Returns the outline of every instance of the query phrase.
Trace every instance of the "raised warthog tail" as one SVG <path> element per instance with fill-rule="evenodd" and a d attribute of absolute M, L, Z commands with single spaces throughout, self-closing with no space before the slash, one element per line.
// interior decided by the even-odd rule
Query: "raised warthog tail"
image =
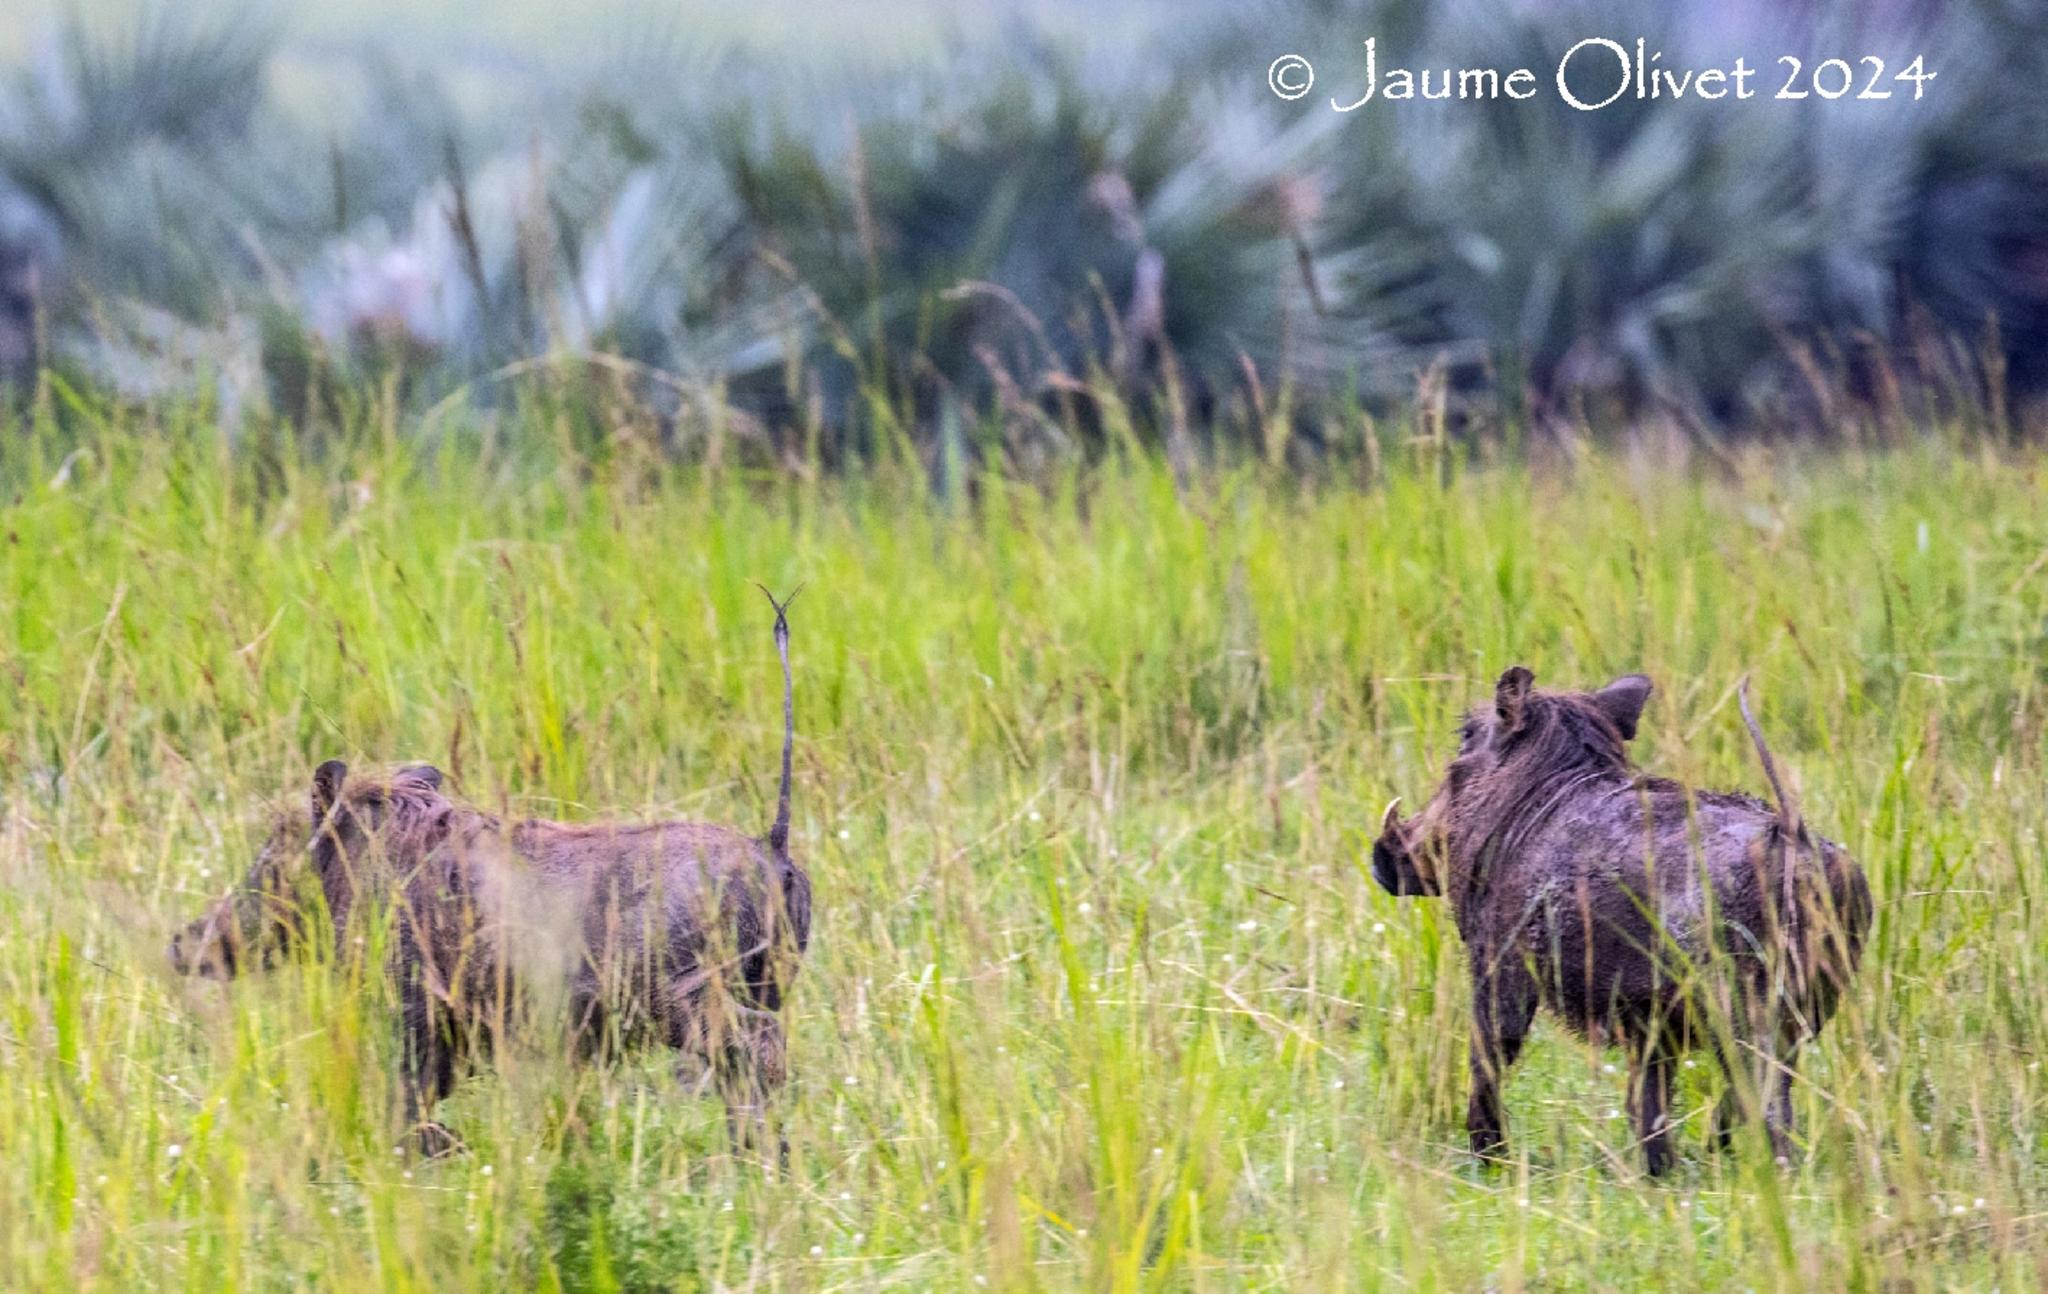
<path fill-rule="evenodd" d="M 770 847 L 779 855 L 786 855 L 790 824 L 792 780 L 792 759 L 794 728 L 793 705 L 793 686 L 789 654 L 789 630 L 786 611 L 803 589 L 801 584 L 785 598 L 778 601 L 765 586 L 757 585 L 775 610 L 774 636 L 784 680 L 784 733 L 777 812 L 767 837 Z"/>
<path fill-rule="evenodd" d="M 1780 776 L 1774 759 L 1759 725 L 1750 708 L 1748 697 L 1748 678 L 1746 674 L 1738 685 L 1738 702 L 1741 713 L 1760 759 L 1764 771 L 1773 791 L 1783 829 L 1788 840 L 1801 840 L 1803 832 L 1796 802 L 1788 793 Z"/>

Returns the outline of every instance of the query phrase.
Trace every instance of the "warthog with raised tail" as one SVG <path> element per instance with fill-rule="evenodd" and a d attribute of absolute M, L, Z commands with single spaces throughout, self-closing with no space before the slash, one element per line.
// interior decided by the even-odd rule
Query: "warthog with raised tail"
<path fill-rule="evenodd" d="M 1392 894 L 1441 896 L 1449 900 L 1470 961 L 1473 1010 L 1468 1131 L 1475 1154 L 1496 1158 L 1505 1146 L 1500 1084 L 1524 1044 L 1539 1002 L 1586 1037 L 1619 1040 L 1631 1055 L 1630 1111 L 1651 1175 L 1665 1172 L 1673 1160 L 1667 1114 L 1677 1058 L 1690 1047 L 1711 1050 L 1731 1080 L 1716 1118 L 1716 1140 L 1725 1144 L 1743 1107 L 1759 1103 L 1772 1147 L 1780 1157 L 1790 1154 L 1791 1087 L 1798 1050 L 1824 1026 L 1854 972 L 1873 911 L 1863 872 L 1840 846 L 1807 832 L 1785 790 L 1743 694 L 1742 712 L 1779 802 L 1776 809 L 1749 795 L 1697 791 L 1637 772 L 1625 752 L 1653 685 L 1633 674 L 1592 692 L 1537 692 L 1530 671 L 1518 665 L 1500 676 L 1492 703 L 1470 711 L 1443 782 L 1422 812 L 1404 821 L 1390 804 L 1372 854 L 1375 880 Z"/>
<path fill-rule="evenodd" d="M 400 996 L 406 1118 L 427 1154 L 447 1153 L 460 1143 L 430 1116 L 459 1076 L 520 1020 L 562 1019 L 578 1054 L 588 1056 L 650 1041 L 704 1057 L 724 1097 L 736 1147 L 786 1078 L 786 1041 L 780 1013 L 809 941 L 810 879 L 789 852 L 793 710 L 785 603 L 776 604 L 775 638 L 784 676 L 784 740 L 775 821 L 763 838 L 701 822 L 576 825 L 540 820 L 509 822 L 444 797 L 440 772 L 420 765 L 381 779 L 351 779 L 340 761 L 325 762 L 314 774 L 308 812 L 282 822 L 241 885 L 173 939 L 169 958 L 180 973 L 225 977 L 271 962 L 298 943 L 323 904 L 342 957 L 352 956 L 371 922 L 388 919 L 389 966 Z"/>

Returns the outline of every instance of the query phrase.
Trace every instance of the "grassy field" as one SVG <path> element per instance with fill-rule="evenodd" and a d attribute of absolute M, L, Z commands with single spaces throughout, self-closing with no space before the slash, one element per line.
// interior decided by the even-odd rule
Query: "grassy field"
<path fill-rule="evenodd" d="M 58 447 L 6 443 L 0 614 L 0 1282 L 15 1288 L 1046 1288 L 1050 1289 L 2037 1288 L 2048 1278 L 2048 923 L 2041 858 L 2048 695 L 2048 460 L 1960 443 L 1818 459 L 1763 453 L 1682 468 L 1616 453 L 1548 471 L 1388 443 L 1384 468 L 1309 485 L 1246 468 L 1178 489 L 1157 463 L 1117 461 L 1043 488 L 983 480 L 971 503 L 938 504 L 885 468 L 859 482 L 661 467 L 644 454 L 409 452 L 390 437 L 321 452 L 243 453 L 173 416 Z M 433 1164 L 398 1156 L 389 993 L 301 965 L 227 986 L 170 977 L 164 940 L 247 866 L 276 806 L 300 799 L 317 760 L 434 760 L 479 804 L 561 817 L 693 815 L 766 826 L 772 803 L 779 683 L 758 581 L 810 585 L 794 614 L 799 730 L 796 844 L 817 884 L 816 942 L 795 993 L 786 1175 L 729 1157 L 719 1105 L 681 1092 L 666 1057 L 579 1071 L 529 1047 L 462 1086 L 444 1113 L 475 1153 Z M 1463 1153 L 1465 972 L 1447 912 L 1373 887 L 1364 849 L 1386 799 L 1427 793 L 1465 707 L 1514 661 L 1563 686 L 1641 668 L 1658 682 L 1637 753 L 1649 769 L 1710 786 L 1763 787 L 1731 698 L 1744 671 L 1813 821 L 1866 864 L 1880 905 L 1865 974 L 1796 1089 L 1804 1153 L 1788 1172 L 1704 1145 L 1715 1088 L 1704 1064 L 1684 1071 L 1680 1169 L 1649 1183 L 1626 1136 L 1618 1062 L 1544 1024 L 1508 1088 L 1514 1165 L 1482 1172 Z"/>

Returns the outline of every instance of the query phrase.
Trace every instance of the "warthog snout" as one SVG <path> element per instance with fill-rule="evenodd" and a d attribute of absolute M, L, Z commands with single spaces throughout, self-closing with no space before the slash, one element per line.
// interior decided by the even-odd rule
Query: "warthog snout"
<path fill-rule="evenodd" d="M 1417 864 L 1414 844 L 1408 827 L 1397 814 L 1400 801 L 1397 797 L 1385 810 L 1380 832 L 1373 846 L 1372 867 L 1374 880 L 1388 893 L 1402 897 L 1435 895 L 1439 892 Z"/>
<path fill-rule="evenodd" d="M 172 969 L 177 975 L 219 980 L 232 979 L 236 972 L 236 958 L 232 938 L 224 925 L 223 914 L 216 911 L 190 925 L 173 936 L 167 947 L 167 956 Z"/>

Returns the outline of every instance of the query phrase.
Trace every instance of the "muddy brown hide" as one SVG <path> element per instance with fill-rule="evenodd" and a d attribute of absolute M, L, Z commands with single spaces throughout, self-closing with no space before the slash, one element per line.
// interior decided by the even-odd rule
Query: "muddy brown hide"
<path fill-rule="evenodd" d="M 1469 713 L 1442 783 L 1421 812 L 1406 820 L 1390 805 L 1374 848 L 1374 878 L 1392 894 L 1443 897 L 1450 903 L 1467 953 L 1474 1002 L 1468 1130 L 1475 1154 L 1497 1158 L 1505 1146 L 1500 1084 L 1523 1046 L 1539 1003 L 1586 1038 L 1623 1045 L 1631 1058 L 1630 1109 L 1650 1173 L 1663 1173 L 1671 1164 L 1668 1107 L 1677 1059 L 1692 1047 L 1710 1051 L 1731 1080 L 1716 1119 L 1716 1139 L 1725 1143 L 1740 1115 L 1761 1113 L 1775 1153 L 1789 1154 L 1790 1087 L 1799 1048 L 1826 1024 L 1857 964 L 1873 908 L 1864 876 L 1840 846 L 1806 832 L 1791 813 L 1746 795 L 1691 791 L 1671 781 L 1641 776 L 1625 754 L 1652 688 L 1645 677 L 1631 674 L 1595 692 L 1538 692 L 1529 671 L 1518 666 L 1502 674 L 1493 702 Z"/>
<path fill-rule="evenodd" d="M 739 1141 L 764 1114 L 766 1100 L 787 1079 L 782 1007 L 808 942 L 811 908 L 809 877 L 784 850 L 730 828 L 697 822 L 573 825 L 537 820 L 509 823 L 446 798 L 438 770 L 415 766 L 382 781 L 352 780 L 337 760 L 319 768 L 295 849 L 289 823 L 274 838 L 242 885 L 173 940 L 171 962 L 182 972 L 223 975 L 276 958 L 308 925 L 304 908 L 314 896 L 324 905 L 340 956 L 352 955 L 373 922 L 389 921 L 384 943 L 401 1002 L 406 1116 L 427 1153 L 443 1153 L 459 1144 L 430 1115 L 458 1078 L 512 1031 L 566 1029 L 566 1044 L 584 1058 L 655 1043 L 707 1059 Z"/>

